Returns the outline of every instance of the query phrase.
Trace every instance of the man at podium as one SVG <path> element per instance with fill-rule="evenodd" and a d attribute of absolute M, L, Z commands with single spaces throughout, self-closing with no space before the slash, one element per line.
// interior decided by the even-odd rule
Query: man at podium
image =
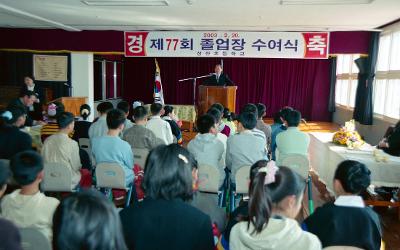
<path fill-rule="evenodd" d="M 216 73 L 212 73 L 204 82 L 204 85 L 211 86 L 234 86 L 233 82 L 231 80 L 228 76 L 228 75 L 223 72 L 221 64 L 217 64 L 215 67 L 214 72 Z"/>

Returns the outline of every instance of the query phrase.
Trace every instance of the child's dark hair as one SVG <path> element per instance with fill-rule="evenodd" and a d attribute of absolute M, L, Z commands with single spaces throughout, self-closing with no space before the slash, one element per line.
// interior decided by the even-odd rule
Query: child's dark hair
<path fill-rule="evenodd" d="M 143 120 L 148 114 L 147 110 L 146 108 L 142 106 L 140 106 L 136 107 L 133 111 L 133 116 L 135 120 Z"/>
<path fill-rule="evenodd" d="M 109 129 L 116 129 L 120 126 L 125 123 L 126 118 L 124 112 L 119 109 L 113 109 L 109 111 L 108 111 L 106 119 L 107 125 Z"/>
<path fill-rule="evenodd" d="M 117 104 L 117 109 L 119 109 L 123 111 L 125 113 L 129 113 L 130 109 L 130 106 L 128 102 L 123 100 L 121 101 Z"/>
<path fill-rule="evenodd" d="M 209 133 L 210 129 L 214 126 L 215 126 L 215 118 L 212 116 L 208 114 L 204 114 L 206 115 L 203 115 L 198 118 L 196 123 L 198 131 L 202 134 L 204 134 Z"/>
<path fill-rule="evenodd" d="M 80 116 L 85 120 L 87 120 L 88 116 L 89 117 L 91 113 L 91 108 L 88 104 L 84 104 L 80 106 Z M 87 110 L 88 112 L 85 111 L 85 112 L 82 111 Z"/>
<path fill-rule="evenodd" d="M 113 109 L 113 104 L 111 102 L 105 101 L 107 102 L 101 102 L 97 107 L 97 111 L 102 114 L 106 113 L 110 110 Z"/>
<path fill-rule="evenodd" d="M 218 103 L 215 103 L 211 105 L 209 109 L 214 108 L 218 110 L 219 110 L 222 114 L 224 110 L 224 106 L 222 104 Z"/>
<path fill-rule="evenodd" d="M 163 105 L 159 103 L 153 103 L 152 105 L 151 103 L 150 110 L 152 115 L 156 115 L 160 114 L 161 110 L 163 109 Z"/>
<path fill-rule="evenodd" d="M 17 183 L 22 186 L 28 185 L 34 182 L 39 174 L 43 169 L 43 162 L 42 158 L 39 154 L 31 150 L 20 152 L 11 158 L 10 163 L 10 167 L 14 178 Z"/>
<path fill-rule="evenodd" d="M 60 129 L 63 129 L 70 125 L 73 121 L 74 123 L 74 115 L 72 113 L 68 112 L 63 112 L 58 115 L 57 116 L 57 122 L 59 126 Z"/>
<path fill-rule="evenodd" d="M 162 116 L 167 116 L 171 113 L 173 112 L 174 108 L 174 107 L 170 105 L 166 105 L 165 107 L 164 105 L 164 115 Z"/>
<path fill-rule="evenodd" d="M 256 127 L 257 121 L 256 114 L 251 112 L 244 112 L 239 115 L 239 121 L 243 126 L 245 129 L 250 130 L 254 129 Z"/>
<path fill-rule="evenodd" d="M 276 173 L 274 182 L 266 185 L 265 184 L 266 172 L 257 172 L 249 188 L 249 194 L 250 198 L 248 206 L 249 214 L 247 219 L 248 223 L 248 229 L 250 228 L 250 224 L 253 224 L 255 230 L 251 233 L 260 233 L 268 223 L 269 220 L 272 214 L 272 210 L 273 204 L 277 204 L 282 201 L 286 197 L 292 195 L 296 196 L 299 202 L 300 202 L 299 198 L 304 191 L 305 185 L 305 180 L 299 175 L 287 167 L 280 167 Z M 265 164 L 266 167 L 266 162 L 260 162 L 257 164 Z"/>
<path fill-rule="evenodd" d="M 241 108 L 241 113 L 248 112 L 254 113 L 256 116 L 257 118 L 258 114 L 258 110 L 256 105 L 252 103 L 247 103 L 249 104 L 244 105 L 242 109 Z"/>
<path fill-rule="evenodd" d="M 151 151 L 146 161 L 144 173 L 143 183 L 142 185 L 147 197 L 154 199 L 172 200 L 178 198 L 179 198 L 185 201 L 190 200 L 193 196 L 192 168 L 197 168 L 197 163 L 192 154 L 190 154 L 188 150 L 176 144 L 171 144 L 167 146 L 163 145 L 157 147 Z"/>
<path fill-rule="evenodd" d="M 370 171 L 364 164 L 357 161 L 351 160 L 345 160 L 339 164 L 335 172 L 334 179 L 339 180 L 345 192 L 353 194 L 359 194 L 367 189 L 371 182 Z"/>
<path fill-rule="evenodd" d="M 256 105 L 258 114 L 258 118 L 261 119 L 262 119 L 264 114 L 266 111 L 266 106 L 262 103 L 257 103 Z"/>
<path fill-rule="evenodd" d="M 207 112 L 207 114 L 212 115 L 210 116 L 214 117 L 215 121 L 215 123 L 219 123 L 220 122 L 222 117 L 222 113 L 216 108 L 210 108 Z"/>
<path fill-rule="evenodd" d="M 228 108 L 224 108 L 223 114 L 223 118 L 227 119 L 229 121 L 233 121 L 233 119 L 232 114 Z"/>

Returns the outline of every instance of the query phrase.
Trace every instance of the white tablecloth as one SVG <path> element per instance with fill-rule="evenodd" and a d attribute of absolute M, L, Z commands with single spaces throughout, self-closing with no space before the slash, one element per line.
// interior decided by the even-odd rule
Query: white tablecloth
<path fill-rule="evenodd" d="M 370 169 L 371 173 L 372 184 L 376 186 L 396 187 L 400 187 L 400 157 L 394 157 L 387 154 L 383 153 L 388 158 L 388 162 L 377 162 L 373 155 L 373 151 L 375 148 L 367 144 L 364 145 L 361 149 L 353 150 L 348 149 L 344 146 L 337 145 L 331 142 L 334 133 L 310 132 L 310 145 L 309 149 L 311 165 L 315 172 L 317 172 L 320 178 L 326 184 L 328 191 L 333 192 L 333 180 L 335 171 L 339 163 L 345 160 L 356 160 L 365 164 Z"/>

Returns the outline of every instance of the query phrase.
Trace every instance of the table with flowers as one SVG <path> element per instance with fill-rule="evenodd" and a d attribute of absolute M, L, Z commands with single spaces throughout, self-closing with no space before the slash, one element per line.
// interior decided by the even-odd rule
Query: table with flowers
<path fill-rule="evenodd" d="M 391 156 L 366 143 L 356 144 L 346 143 L 350 145 L 343 146 L 333 142 L 334 133 L 310 132 L 310 144 L 309 151 L 311 167 L 318 175 L 321 181 L 325 183 L 328 190 L 331 192 L 333 191 L 333 180 L 335 171 L 339 163 L 345 160 L 356 160 L 365 164 L 371 172 L 371 176 L 372 184 L 376 186 L 396 187 L 400 187 L 400 157 Z"/>

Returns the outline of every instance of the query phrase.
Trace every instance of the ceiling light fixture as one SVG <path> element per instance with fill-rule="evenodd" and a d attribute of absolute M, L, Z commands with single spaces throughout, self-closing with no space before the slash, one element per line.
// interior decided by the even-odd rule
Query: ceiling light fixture
<path fill-rule="evenodd" d="M 166 0 L 162 0 L 158 1 L 152 0 L 147 1 L 139 0 L 121 0 L 115 1 L 107 0 L 103 1 L 97 0 L 83 0 L 81 2 L 87 5 L 92 6 L 168 6 L 169 2 Z"/>
<path fill-rule="evenodd" d="M 281 0 L 280 3 L 280 5 L 346 5 L 365 4 L 370 4 L 375 0 Z"/>

